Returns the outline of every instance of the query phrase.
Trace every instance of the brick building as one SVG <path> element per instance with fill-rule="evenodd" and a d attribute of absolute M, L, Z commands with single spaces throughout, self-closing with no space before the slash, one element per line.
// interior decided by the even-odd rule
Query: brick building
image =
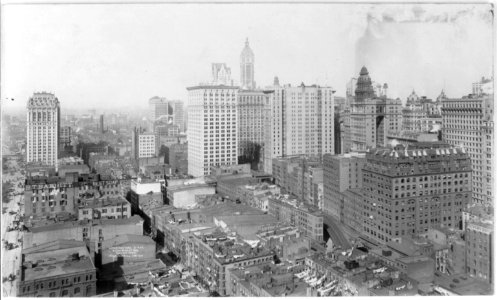
<path fill-rule="evenodd" d="M 451 228 L 460 228 L 462 221 L 462 210 L 470 200 L 471 194 L 471 165 L 469 157 L 463 149 L 455 148 L 445 144 L 426 143 L 412 148 L 406 148 L 399 146 L 393 149 L 372 149 L 366 156 L 367 161 L 363 169 L 363 193 L 364 197 L 363 216 L 363 233 L 373 240 L 383 243 L 393 240 L 400 241 L 405 236 L 427 234 L 429 228 L 436 226 L 445 226 Z"/>
<path fill-rule="evenodd" d="M 17 295 L 21 297 L 90 297 L 96 295 L 96 268 L 84 242 L 71 240 L 58 239 L 54 241 L 23 249 L 21 259 L 21 269 Z"/>

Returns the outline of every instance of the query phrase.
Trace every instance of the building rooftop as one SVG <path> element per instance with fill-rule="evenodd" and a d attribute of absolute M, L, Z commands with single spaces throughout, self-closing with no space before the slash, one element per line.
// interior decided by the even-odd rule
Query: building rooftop
<path fill-rule="evenodd" d="M 450 276 L 441 274 L 436 271 L 433 284 L 436 286 L 439 286 L 456 294 L 461 295 L 467 296 L 472 295 L 493 295 L 493 289 L 492 285 L 473 278 L 466 275 L 454 275 Z"/>
<path fill-rule="evenodd" d="M 272 252 L 258 245 L 251 245 L 246 242 L 239 236 L 235 233 L 225 233 L 217 230 L 213 232 L 206 234 L 194 233 L 194 237 L 201 240 L 205 244 L 209 246 L 214 251 L 214 258 L 222 264 L 226 264 L 241 261 L 252 258 L 272 255 Z"/>
<path fill-rule="evenodd" d="M 62 275 L 67 275 L 73 273 L 78 273 L 88 271 L 94 271 L 95 267 L 84 242 L 79 242 L 67 240 L 58 240 L 23 250 L 23 275 L 22 280 L 27 281 Z"/>
<path fill-rule="evenodd" d="M 155 245 L 155 241 L 153 241 L 151 237 L 143 235 L 125 234 L 121 235 L 119 235 L 114 238 L 108 240 L 104 240 L 102 243 L 102 248 L 107 248 L 112 247 L 117 245 L 121 245 L 129 243 L 150 244 L 151 244 Z"/>
<path fill-rule="evenodd" d="M 239 87 L 237 86 L 216 85 L 197 85 L 199 86 L 187 87 L 188 92 L 189 91 L 191 90 L 206 89 L 226 89 L 239 90 Z"/>
<path fill-rule="evenodd" d="M 114 206 L 123 204 L 125 205 L 130 203 L 123 197 L 124 196 L 118 195 L 116 196 L 106 196 L 98 198 L 86 199 L 81 199 L 81 203 L 79 206 L 80 209 L 85 208 L 99 208 L 103 207 Z"/>
<path fill-rule="evenodd" d="M 59 223 L 56 223 L 48 225 L 30 228 L 29 230 L 33 233 L 52 231 L 61 230 L 67 228 L 77 227 L 82 226 L 89 226 L 89 224 L 92 226 L 117 226 L 127 224 L 134 224 L 138 225 L 143 223 L 143 219 L 137 215 L 135 215 L 129 218 L 117 219 L 99 219 L 91 220 L 71 221 Z"/>
<path fill-rule="evenodd" d="M 321 216 L 323 215 L 322 211 L 320 211 L 318 207 L 311 205 L 308 204 L 301 201 L 298 201 L 296 197 L 292 195 L 286 194 L 281 194 L 270 197 L 271 201 L 275 201 L 287 206 L 292 207 L 299 210 L 307 212 L 316 216 Z"/>

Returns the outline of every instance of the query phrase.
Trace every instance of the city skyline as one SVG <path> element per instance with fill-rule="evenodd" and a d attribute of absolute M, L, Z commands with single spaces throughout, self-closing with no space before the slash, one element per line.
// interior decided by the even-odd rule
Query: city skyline
<path fill-rule="evenodd" d="M 377 82 L 389 84 L 389 97 L 405 99 L 414 88 L 418 94 L 434 98 L 444 89 L 448 97 L 460 97 L 471 92 L 471 83 L 492 74 L 492 18 L 487 4 L 432 5 L 428 4 L 405 5 L 397 4 L 380 5 L 356 4 L 352 5 L 326 4 L 293 5 L 287 4 L 232 5 L 167 4 L 163 5 L 87 5 L 5 6 L 3 27 L 2 97 L 17 100 L 3 103 L 6 110 L 25 108 L 27 99 L 36 91 L 50 91 L 57 95 L 64 107 L 74 106 L 103 108 L 137 106 L 145 108 L 149 98 L 156 96 L 182 100 L 186 103 L 187 87 L 210 81 L 211 63 L 222 62 L 232 69 L 232 77 L 236 85 L 240 84 L 239 57 L 247 37 L 255 56 L 255 81 L 260 88 L 271 85 L 276 75 L 281 83 L 296 86 L 303 82 L 307 84 L 329 85 L 337 91 L 336 96 L 345 96 L 345 85 L 352 77 L 356 77 L 361 67 L 365 64 Z M 193 21 L 209 25 L 201 28 L 193 25 Z M 113 18 L 106 18 L 111 12 Z"/>

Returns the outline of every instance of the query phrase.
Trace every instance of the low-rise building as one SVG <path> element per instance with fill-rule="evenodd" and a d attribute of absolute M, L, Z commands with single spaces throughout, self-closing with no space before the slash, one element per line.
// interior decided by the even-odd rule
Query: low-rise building
<path fill-rule="evenodd" d="M 92 259 L 84 242 L 71 240 L 58 239 L 23 249 L 21 259 L 21 269 L 17 295 L 21 297 L 90 297 L 96 295 L 96 269 Z"/>
<path fill-rule="evenodd" d="M 99 219 L 103 218 L 110 219 L 131 218 L 131 205 L 123 196 L 117 195 L 119 196 L 111 197 L 107 196 L 107 197 L 88 199 L 81 200 L 81 201 L 78 207 L 78 220 L 93 219 Z"/>
<path fill-rule="evenodd" d="M 214 187 L 208 184 L 203 184 L 201 183 L 199 184 L 180 185 L 174 186 L 169 186 L 167 189 L 167 199 L 169 204 L 178 208 L 190 208 L 196 205 L 196 196 L 201 195 L 212 195 L 216 193 Z"/>
<path fill-rule="evenodd" d="M 30 228 L 24 235 L 23 240 L 23 246 L 27 248 L 61 239 L 70 239 L 78 241 L 85 241 L 89 248 L 91 253 L 97 253 L 101 250 L 103 241 L 107 239 L 111 239 L 119 235 L 126 234 L 134 234 L 139 235 L 143 234 L 143 220 L 138 216 L 133 216 L 126 219 L 101 219 L 61 222 L 55 223 L 48 225 Z"/>
<path fill-rule="evenodd" d="M 102 242 L 102 267 L 106 269 L 111 268 L 118 268 L 121 266 L 134 262 L 154 260 L 156 256 L 156 244 L 149 236 L 129 234 L 123 234 Z"/>
<path fill-rule="evenodd" d="M 285 222 L 302 230 L 304 235 L 316 241 L 321 242 L 323 241 L 323 216 L 321 211 L 316 207 L 297 201 L 297 199 L 290 199 L 290 195 L 279 195 L 269 200 L 269 214 L 275 216 L 278 221 Z"/>
<path fill-rule="evenodd" d="M 469 223 L 466 228 L 465 234 L 466 248 L 466 264 L 467 274 L 470 276 L 491 284 L 494 284 L 493 271 L 493 223 L 474 222 L 476 223 Z"/>
<path fill-rule="evenodd" d="M 282 266 L 266 263 L 264 264 L 247 267 L 238 267 L 228 270 L 227 294 L 236 297 L 302 297 L 311 296 L 308 284 L 302 281 L 294 279 L 294 272 L 289 271 L 286 266 Z"/>

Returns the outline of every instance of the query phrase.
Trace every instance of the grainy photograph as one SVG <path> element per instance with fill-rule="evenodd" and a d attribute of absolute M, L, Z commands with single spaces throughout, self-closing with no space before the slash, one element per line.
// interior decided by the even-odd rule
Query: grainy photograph
<path fill-rule="evenodd" d="M 494 5 L 490 2 L 274 2 L 174 1 L 126 2 L 3 1 L 1 5 L 1 247 L 1 297 L 249 297 L 458 296 L 494 295 L 494 113 L 494 64 L 495 44 Z"/>

